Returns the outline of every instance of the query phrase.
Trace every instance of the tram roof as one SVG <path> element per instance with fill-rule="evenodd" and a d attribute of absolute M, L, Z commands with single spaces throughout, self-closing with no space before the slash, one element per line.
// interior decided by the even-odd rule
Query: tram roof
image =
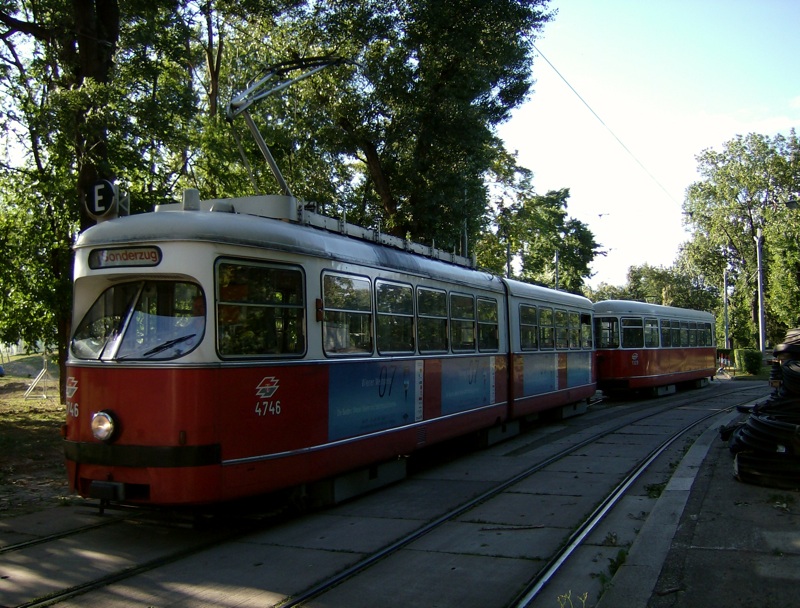
<path fill-rule="evenodd" d="M 594 304 L 594 311 L 595 315 L 611 314 L 612 315 L 630 314 L 637 315 L 648 315 L 660 317 L 666 317 L 707 321 L 714 322 L 714 316 L 708 312 L 642 302 L 623 300 L 604 300 Z"/>
<path fill-rule="evenodd" d="M 504 291 L 500 278 L 486 271 L 477 270 L 380 244 L 347 236 L 311 226 L 249 214 L 193 210 L 170 210 L 131 215 L 101 222 L 80 234 L 75 245 L 76 249 L 171 241 L 176 242 L 209 242 L 277 251 L 402 272 L 465 284 L 493 291 Z"/>
<path fill-rule="evenodd" d="M 513 297 L 519 297 L 546 301 L 553 304 L 558 304 L 591 310 L 593 305 L 588 298 L 567 292 L 555 290 L 545 287 L 531 284 L 509 279 L 503 279 L 507 286 L 509 295 Z"/>

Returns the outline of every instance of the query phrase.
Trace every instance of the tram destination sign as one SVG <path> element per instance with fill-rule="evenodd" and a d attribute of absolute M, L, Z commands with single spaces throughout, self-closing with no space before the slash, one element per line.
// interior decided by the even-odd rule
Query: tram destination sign
<path fill-rule="evenodd" d="M 162 258 L 161 251 L 156 247 L 127 247 L 123 248 L 96 249 L 91 251 L 89 255 L 89 267 L 92 269 L 98 269 L 116 267 L 136 267 L 157 266 L 160 262 Z"/>

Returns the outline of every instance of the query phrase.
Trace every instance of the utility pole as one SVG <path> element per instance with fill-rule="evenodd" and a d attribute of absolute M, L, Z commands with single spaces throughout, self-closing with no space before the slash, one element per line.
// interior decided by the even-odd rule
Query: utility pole
<path fill-rule="evenodd" d="M 763 270 L 762 250 L 763 246 L 763 238 L 762 229 L 759 227 L 754 238 L 757 246 L 757 276 L 758 296 L 759 318 L 759 350 L 763 353 L 765 349 L 765 322 L 764 299 Z"/>

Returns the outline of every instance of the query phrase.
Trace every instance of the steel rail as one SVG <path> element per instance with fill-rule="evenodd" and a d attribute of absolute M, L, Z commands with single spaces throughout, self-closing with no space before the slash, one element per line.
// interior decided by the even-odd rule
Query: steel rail
<path fill-rule="evenodd" d="M 479 495 L 469 500 L 347 568 L 301 593 L 287 598 L 280 602 L 273 604 L 273 608 L 294 608 L 323 594 L 422 537 L 482 503 L 500 494 L 512 486 L 524 480 L 539 471 L 578 450 L 604 437 L 631 425 L 661 414 L 676 407 L 673 403 L 633 419 L 627 419 L 618 425 L 598 433 L 562 450 Z M 692 426 L 728 410 L 718 410 L 690 426 Z M 681 431 L 681 435 L 688 431 L 690 427 Z M 715 394 L 712 398 L 718 398 L 720 394 Z M 601 505 L 595 512 L 603 509 Z M 694 399 L 690 402 L 696 402 L 701 400 Z M 746 399 L 752 401 L 752 396 Z M 729 391 L 733 393 L 742 391 Z"/>
<path fill-rule="evenodd" d="M 670 409 L 706 400 L 697 398 L 676 404 L 671 402 L 663 407 L 658 407 L 637 417 L 624 416 L 624 421 L 562 450 L 457 507 L 431 521 L 334 576 L 301 593 L 274 604 L 275 608 L 292 608 L 319 596 L 425 535 L 473 508 L 497 495 L 549 465 L 599 439 L 637 422 L 662 414 Z M 66 589 L 53 592 L 19 605 L 18 608 L 42 608 L 70 599 L 178 561 L 233 540 L 248 536 L 254 532 L 251 528 L 245 531 L 238 530 L 178 551 Z M 127 515 L 107 522 L 101 522 L 50 536 L 5 547 L 5 552 L 39 544 L 120 521 L 139 517 Z M 719 410 L 704 419 L 715 416 L 726 410 Z M 715 398 L 726 395 L 727 392 L 708 397 Z"/>
<path fill-rule="evenodd" d="M 740 404 L 735 404 L 726 408 L 715 411 L 687 425 L 673 434 L 648 454 L 635 469 L 630 472 L 612 491 L 570 537 L 565 544 L 559 551 L 526 587 L 511 604 L 515 608 L 526 608 L 530 604 L 573 554 L 583 541 L 597 526 L 607 514 L 625 494 L 633 483 L 641 477 L 658 457 L 662 455 L 673 443 L 697 426 L 724 413 L 729 413 Z"/>

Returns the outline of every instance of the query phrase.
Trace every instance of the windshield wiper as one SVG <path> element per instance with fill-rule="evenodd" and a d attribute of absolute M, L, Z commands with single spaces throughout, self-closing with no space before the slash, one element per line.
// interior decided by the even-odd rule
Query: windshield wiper
<path fill-rule="evenodd" d="M 153 348 L 145 352 L 140 356 L 145 357 L 149 357 L 156 354 L 164 351 L 180 343 L 188 340 L 196 336 L 196 333 L 192 333 L 168 341 Z"/>

